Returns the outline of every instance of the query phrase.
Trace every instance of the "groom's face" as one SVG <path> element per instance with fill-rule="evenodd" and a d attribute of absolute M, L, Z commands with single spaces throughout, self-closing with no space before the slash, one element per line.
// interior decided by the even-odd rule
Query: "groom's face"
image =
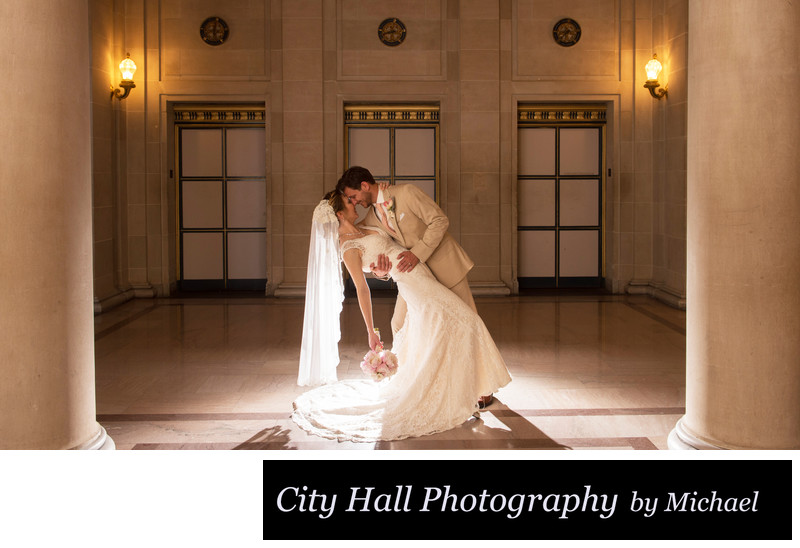
<path fill-rule="evenodd" d="M 345 186 L 344 193 L 348 201 L 354 205 L 359 204 L 365 208 L 369 208 L 373 202 L 372 197 L 369 191 L 369 184 L 362 181 L 360 190 L 353 189 Z"/>

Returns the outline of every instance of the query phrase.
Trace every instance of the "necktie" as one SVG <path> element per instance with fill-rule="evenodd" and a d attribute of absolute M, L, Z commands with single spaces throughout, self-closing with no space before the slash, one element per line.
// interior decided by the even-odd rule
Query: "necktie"
<path fill-rule="evenodd" d="M 388 222 L 388 220 L 384 208 L 381 204 L 375 204 L 375 206 L 378 210 L 382 221 L 383 226 L 385 227 L 390 234 L 394 235 L 395 231 L 391 227 Z"/>

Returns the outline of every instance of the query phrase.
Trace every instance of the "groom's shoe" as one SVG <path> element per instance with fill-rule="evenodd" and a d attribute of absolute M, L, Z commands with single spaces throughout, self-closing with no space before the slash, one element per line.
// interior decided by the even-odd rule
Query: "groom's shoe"
<path fill-rule="evenodd" d="M 479 409 L 483 410 L 484 409 L 493 403 L 493 395 L 491 394 L 489 395 L 480 397 L 478 404 Z"/>

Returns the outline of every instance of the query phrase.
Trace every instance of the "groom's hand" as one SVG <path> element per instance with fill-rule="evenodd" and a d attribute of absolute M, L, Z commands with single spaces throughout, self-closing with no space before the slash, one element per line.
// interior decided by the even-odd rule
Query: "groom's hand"
<path fill-rule="evenodd" d="M 410 251 L 404 251 L 397 256 L 398 261 L 397 269 L 401 272 L 409 272 L 413 270 L 415 266 L 419 263 L 419 258 Z"/>
<path fill-rule="evenodd" d="M 387 277 L 392 265 L 388 257 L 384 254 L 379 254 L 377 261 L 377 266 L 374 262 L 370 264 L 370 269 L 377 277 L 381 278 L 385 278 Z"/>

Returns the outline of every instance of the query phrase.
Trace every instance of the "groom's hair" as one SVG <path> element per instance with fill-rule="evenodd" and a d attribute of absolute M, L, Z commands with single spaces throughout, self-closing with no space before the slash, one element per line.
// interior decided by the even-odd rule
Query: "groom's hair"
<path fill-rule="evenodd" d="M 371 184 L 375 184 L 375 180 L 369 170 L 360 166 L 353 166 L 345 171 L 337 183 L 336 190 L 342 193 L 346 187 L 356 190 L 361 190 L 361 182 L 365 181 Z"/>

